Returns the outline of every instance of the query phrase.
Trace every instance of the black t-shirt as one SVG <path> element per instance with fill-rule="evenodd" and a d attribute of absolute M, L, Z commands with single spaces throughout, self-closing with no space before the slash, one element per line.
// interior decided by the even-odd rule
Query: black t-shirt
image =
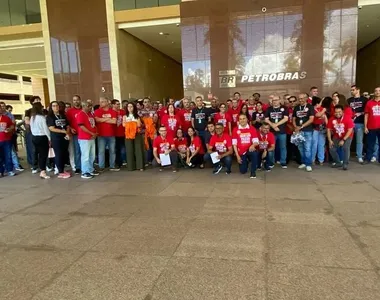
<path fill-rule="evenodd" d="M 282 106 L 275 108 L 271 106 L 266 110 L 265 114 L 265 118 L 269 118 L 270 122 L 275 123 L 275 124 L 281 121 L 285 116 L 289 117 L 289 113 L 288 109 L 284 106 L 280 105 Z M 283 134 L 287 132 L 285 132 L 286 126 L 286 122 L 277 127 L 281 130 L 279 131 L 274 131 L 271 127 L 271 131 L 275 133 L 276 134 Z"/>
<path fill-rule="evenodd" d="M 348 99 L 348 102 L 350 106 L 354 112 L 354 116 L 356 112 L 357 113 L 363 113 L 363 114 L 355 118 L 354 119 L 354 123 L 364 124 L 364 114 L 365 106 L 368 101 L 368 99 L 362 96 L 358 98 L 356 98 L 352 97 Z"/>
<path fill-rule="evenodd" d="M 297 105 L 294 109 L 293 114 L 293 118 L 296 118 L 296 126 L 300 126 L 304 124 L 309 120 L 310 116 L 314 116 L 315 115 L 314 108 L 311 104 L 307 104 L 302 106 L 301 105 Z M 306 127 L 303 128 L 302 131 L 312 131 L 313 129 L 313 123 L 312 123 Z"/>
<path fill-rule="evenodd" d="M 54 127 L 57 129 L 67 130 L 68 122 L 66 116 L 62 115 L 48 115 L 46 118 L 48 128 L 49 127 Z M 51 139 L 61 139 L 65 137 L 66 135 L 67 134 L 52 132 L 51 130 Z"/>
<path fill-rule="evenodd" d="M 265 118 L 265 113 L 264 111 L 262 112 L 253 112 L 252 115 L 252 121 L 263 121 Z M 256 122 L 254 125 L 255 128 L 258 129 L 261 127 L 262 123 Z"/>
<path fill-rule="evenodd" d="M 208 123 L 209 113 L 209 109 L 205 108 L 200 108 L 202 109 L 196 108 L 195 107 L 192 111 L 192 113 L 191 117 L 194 118 L 194 126 L 196 130 L 200 131 L 204 131 L 206 128 Z"/>
<path fill-rule="evenodd" d="M 215 114 L 219 112 L 219 109 L 217 108 L 213 108 L 212 107 L 208 108 L 209 117 L 210 116 L 213 121 Z"/>

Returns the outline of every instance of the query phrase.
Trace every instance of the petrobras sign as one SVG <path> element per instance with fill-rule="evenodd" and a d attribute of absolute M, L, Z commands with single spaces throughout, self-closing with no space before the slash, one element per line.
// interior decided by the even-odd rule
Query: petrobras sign
<path fill-rule="evenodd" d="M 265 74 L 247 75 L 243 75 L 241 78 L 240 82 L 243 83 L 263 82 L 280 81 L 296 80 L 305 79 L 307 74 L 306 72 L 300 72 L 296 71 L 298 72 L 285 72 L 277 73 Z"/>
<path fill-rule="evenodd" d="M 253 75 L 245 74 L 242 76 L 236 76 L 235 70 L 227 70 L 225 71 L 219 71 L 219 83 L 220 88 L 232 88 L 236 87 L 236 84 L 259 83 L 265 82 L 286 81 L 301 80 L 306 78 L 307 72 L 303 71 L 289 72 L 284 72 L 264 74 L 257 74 Z"/>

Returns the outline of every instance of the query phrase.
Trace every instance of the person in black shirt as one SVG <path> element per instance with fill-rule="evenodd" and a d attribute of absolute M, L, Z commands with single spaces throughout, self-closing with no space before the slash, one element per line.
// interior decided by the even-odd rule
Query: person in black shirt
<path fill-rule="evenodd" d="M 252 118 L 251 118 L 253 126 L 257 129 L 260 129 L 261 125 L 264 123 L 265 119 L 265 113 L 263 110 L 262 106 L 262 102 L 258 101 L 260 102 L 256 102 L 256 112 L 255 110 L 252 114 Z"/>
<path fill-rule="evenodd" d="M 266 110 L 265 115 L 265 122 L 269 124 L 273 133 L 274 133 L 275 137 L 276 150 L 274 151 L 278 154 L 282 168 L 287 169 L 287 164 L 286 162 L 287 158 L 287 150 L 286 143 L 287 139 L 286 132 L 286 125 L 289 118 L 289 114 L 288 110 L 285 106 L 281 105 L 281 101 L 280 97 L 276 95 L 272 100 L 272 105 Z"/>
<path fill-rule="evenodd" d="M 46 119 L 47 124 L 49 129 L 51 133 L 51 143 L 54 150 L 55 156 L 55 163 L 58 169 L 58 178 L 65 179 L 71 176 L 69 173 L 64 171 L 64 166 L 68 159 L 68 149 L 70 137 L 70 130 L 66 116 L 64 112 L 60 107 L 57 101 L 54 101 L 50 103 L 48 115 Z"/>
<path fill-rule="evenodd" d="M 192 127 L 196 130 L 199 137 L 201 138 L 204 149 L 206 150 L 205 145 L 205 134 L 206 128 L 210 118 L 210 113 L 209 109 L 205 108 L 203 102 L 203 100 L 201 96 L 199 96 L 195 98 L 196 106 L 192 111 L 191 119 L 192 125 Z"/>
<path fill-rule="evenodd" d="M 313 131 L 314 111 L 314 107 L 310 104 L 307 103 L 308 97 L 306 94 L 299 94 L 299 104 L 294 108 L 293 115 L 293 123 L 295 130 L 294 129 L 295 134 L 302 133 L 304 137 L 305 141 L 299 144 L 298 146 L 301 156 L 301 160 L 302 164 L 298 167 L 303 170 L 305 167 L 308 172 L 312 172 L 312 139 Z"/>
<path fill-rule="evenodd" d="M 354 84 L 350 89 L 352 97 L 348 99 L 348 103 L 353 111 L 353 118 L 355 126 L 354 131 L 356 143 L 356 153 L 359 163 L 363 163 L 363 149 L 364 127 L 364 113 L 366 104 L 368 99 L 360 95 L 360 88 Z"/>
<path fill-rule="evenodd" d="M 215 96 L 212 100 L 211 98 L 211 107 L 209 109 L 209 115 L 211 120 L 213 121 L 214 119 L 215 114 L 219 112 L 218 104 L 218 100 Z"/>

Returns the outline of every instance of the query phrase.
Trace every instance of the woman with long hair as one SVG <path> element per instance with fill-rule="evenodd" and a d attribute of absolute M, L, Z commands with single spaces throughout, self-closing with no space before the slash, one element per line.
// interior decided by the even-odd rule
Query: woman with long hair
<path fill-rule="evenodd" d="M 49 149 L 50 139 L 50 132 L 47 125 L 42 104 L 39 101 L 33 104 L 31 112 L 30 127 L 32 134 L 32 141 L 35 148 L 34 157 L 33 168 L 34 174 L 37 169 L 37 162 L 40 169 L 40 178 L 47 179 L 51 178 L 46 174 L 46 167 Z"/>
<path fill-rule="evenodd" d="M 127 159 L 127 167 L 128 171 L 133 171 L 137 169 L 144 172 L 144 157 L 145 153 L 144 148 L 144 139 L 141 133 L 141 129 L 142 123 L 138 113 L 136 104 L 129 102 L 127 105 L 125 114 L 123 117 L 123 126 L 125 127 L 125 131 Z"/>
<path fill-rule="evenodd" d="M 198 165 L 202 170 L 204 167 L 204 162 L 203 160 L 204 152 L 201 139 L 197 136 L 195 129 L 191 126 L 188 130 L 188 142 L 187 157 L 186 162 L 190 167 L 194 168 Z"/>
<path fill-rule="evenodd" d="M 179 115 L 176 114 L 174 105 L 173 104 L 169 104 L 167 108 L 168 113 L 162 116 L 161 125 L 166 127 L 167 131 L 167 137 L 170 138 L 174 139 L 178 128 L 181 128 L 181 121 Z"/>
<path fill-rule="evenodd" d="M 247 104 L 243 104 L 240 111 L 240 114 L 242 114 L 246 115 L 247 118 L 250 125 L 251 118 L 252 120 L 252 115 L 249 114 L 249 108 Z"/>
<path fill-rule="evenodd" d="M 217 123 L 223 124 L 224 128 L 224 133 L 231 135 L 232 133 L 231 125 L 232 123 L 232 119 L 231 115 L 227 113 L 227 108 L 226 104 L 223 103 L 219 105 L 219 112 L 215 114 L 214 119 L 215 124 L 219 124 Z"/>
<path fill-rule="evenodd" d="M 58 101 L 52 101 L 49 106 L 48 115 L 46 119 L 47 124 L 50 131 L 51 139 L 51 144 L 55 154 L 55 164 L 58 170 L 58 178 L 62 179 L 66 179 L 71 177 L 70 173 L 64 171 L 65 164 L 68 160 L 69 155 L 68 151 L 69 141 L 71 136 L 70 133 L 70 126 L 69 128 L 65 112 L 65 106 L 59 105 Z"/>

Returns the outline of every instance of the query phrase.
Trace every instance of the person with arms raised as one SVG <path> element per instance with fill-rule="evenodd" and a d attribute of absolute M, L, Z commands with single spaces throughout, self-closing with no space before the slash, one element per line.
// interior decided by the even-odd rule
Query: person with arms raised
<path fill-rule="evenodd" d="M 249 161 L 251 165 L 250 172 L 250 178 L 256 178 L 257 160 L 257 153 L 256 148 L 259 142 L 256 129 L 249 124 L 247 116 L 244 114 L 240 114 L 239 119 L 238 126 L 233 130 L 232 137 L 232 143 L 235 154 L 239 165 L 239 169 L 241 174 L 246 174 L 248 170 Z"/>

